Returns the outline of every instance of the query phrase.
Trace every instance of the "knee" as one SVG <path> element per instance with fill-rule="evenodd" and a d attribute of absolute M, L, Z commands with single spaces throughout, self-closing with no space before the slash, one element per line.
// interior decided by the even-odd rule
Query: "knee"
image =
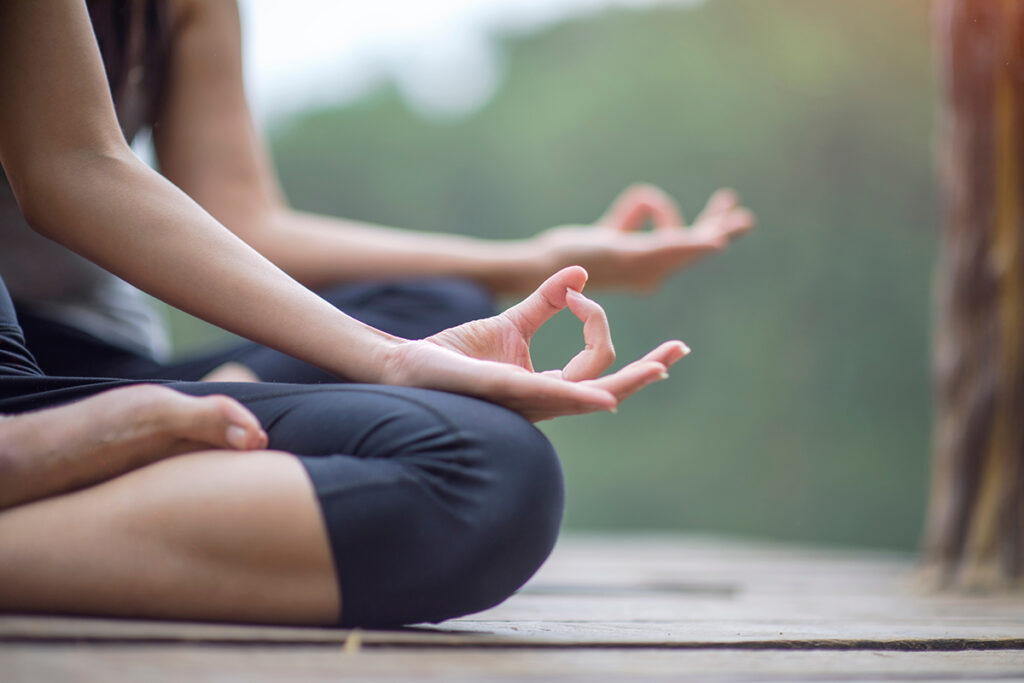
<path fill-rule="evenodd" d="M 564 484 L 559 460 L 550 442 L 530 424 L 518 416 L 507 413 L 507 424 L 501 429 L 491 428 L 479 447 L 478 473 L 486 485 L 469 493 L 475 500 L 469 521 L 453 539 L 452 563 L 434 590 L 444 603 L 444 613 L 429 619 L 435 621 L 480 611 L 501 603 L 530 579 L 551 553 L 557 539 L 564 508 Z"/>
<path fill-rule="evenodd" d="M 305 460 L 317 484 L 335 556 L 342 590 L 342 624 L 349 626 L 391 626 L 449 619 L 492 607 L 507 598 L 528 580 L 550 554 L 558 535 L 564 504 L 563 478 L 559 461 L 549 441 L 525 419 L 499 406 L 462 396 L 398 388 L 385 390 L 394 405 L 395 394 L 401 396 L 402 410 L 382 413 L 387 419 L 362 431 L 346 451 L 356 456 L 330 456 Z"/>

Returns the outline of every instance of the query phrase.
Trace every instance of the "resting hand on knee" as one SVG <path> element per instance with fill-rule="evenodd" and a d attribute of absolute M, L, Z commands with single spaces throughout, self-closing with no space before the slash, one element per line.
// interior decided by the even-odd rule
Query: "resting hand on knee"
<path fill-rule="evenodd" d="M 535 422 L 564 415 L 615 409 L 622 400 L 651 383 L 667 377 L 667 369 L 690 351 L 681 341 L 667 341 L 642 358 L 609 375 L 601 376 L 615 358 L 607 319 L 601 307 L 580 293 L 588 276 L 583 268 L 574 266 L 562 270 L 549 278 L 524 301 L 496 316 L 454 327 L 422 340 L 401 343 L 391 351 L 385 374 L 385 383 L 435 389 L 479 397 L 506 406 Z M 585 348 L 561 370 L 538 372 L 533 369 L 529 347 L 531 338 L 546 321 L 566 306 L 583 321 Z"/>

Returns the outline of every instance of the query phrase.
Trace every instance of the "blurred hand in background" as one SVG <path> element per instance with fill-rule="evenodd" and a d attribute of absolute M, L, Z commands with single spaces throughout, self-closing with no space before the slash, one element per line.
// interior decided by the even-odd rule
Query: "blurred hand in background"
<path fill-rule="evenodd" d="M 629 187 L 617 197 L 605 214 L 592 225 L 567 225 L 554 227 L 534 237 L 534 245 L 549 272 L 571 265 L 582 265 L 590 275 L 590 288 L 615 288 L 643 292 L 653 292 L 671 275 L 710 254 L 725 249 L 732 240 L 749 231 L 755 224 L 754 213 L 739 204 L 739 198 L 733 190 L 722 189 L 713 194 L 693 224 L 687 226 L 676 202 L 660 188 L 644 183 Z"/>

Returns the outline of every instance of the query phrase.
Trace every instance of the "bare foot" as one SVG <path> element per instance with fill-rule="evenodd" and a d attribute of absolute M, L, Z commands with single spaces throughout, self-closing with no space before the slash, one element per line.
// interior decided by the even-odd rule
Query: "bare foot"
<path fill-rule="evenodd" d="M 0 419 L 0 509 L 106 480 L 164 457 L 209 448 L 241 450 L 258 449 L 266 446 L 267 438 L 258 421 L 244 406 L 228 396 L 192 397 L 159 385 L 135 385 L 105 392 L 69 405 Z"/>
<path fill-rule="evenodd" d="M 233 362 L 228 362 L 216 368 L 201 379 L 200 381 L 207 382 L 250 382 L 257 383 L 261 381 L 259 377 L 249 368 L 239 363 Z"/>

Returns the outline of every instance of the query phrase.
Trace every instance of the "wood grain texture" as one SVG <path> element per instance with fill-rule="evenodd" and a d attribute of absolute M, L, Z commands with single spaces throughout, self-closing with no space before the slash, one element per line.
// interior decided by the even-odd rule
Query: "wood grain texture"
<path fill-rule="evenodd" d="M 331 629 L 28 616 L 0 616 L 0 681 L 30 681 L 139 679 L 318 680 L 347 675 L 364 679 L 473 680 L 558 679 L 577 680 L 620 680 L 632 677 L 663 677 L 675 680 L 859 680 L 986 679 L 1024 677 L 1024 598 L 921 592 L 913 558 L 893 554 L 812 549 L 716 539 L 651 536 L 565 537 L 546 566 L 519 594 L 490 611 L 438 625 L 393 631 L 350 631 Z"/>

